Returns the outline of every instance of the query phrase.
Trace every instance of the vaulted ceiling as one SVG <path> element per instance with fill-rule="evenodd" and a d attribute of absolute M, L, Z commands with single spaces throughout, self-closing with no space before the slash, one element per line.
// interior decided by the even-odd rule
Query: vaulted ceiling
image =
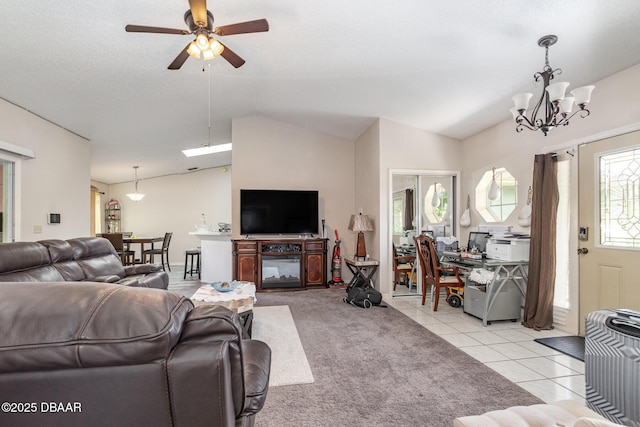
<path fill-rule="evenodd" d="M 532 76 L 544 66 L 544 51 L 536 41 L 545 34 L 556 34 L 560 41 L 548 51 L 552 68 L 563 68 L 562 78 L 570 82 L 572 88 L 594 82 L 640 62 L 640 3 L 636 0 L 535 0 L 397 0 L 393 1 L 339 0 L 209 0 L 207 6 L 215 18 L 214 27 L 262 18 L 269 20 L 269 32 L 223 36 L 219 40 L 247 61 L 237 70 L 221 57 L 205 63 L 190 57 L 178 72 L 166 68 L 194 36 L 182 35 L 127 33 L 124 25 L 134 24 L 187 29 L 182 17 L 189 8 L 189 0 L 136 0 L 70 1 L 4 0 L 0 16 L 0 97 L 92 141 L 91 178 L 108 184 L 132 179 L 132 165 L 140 165 L 140 178 L 183 172 L 192 167 L 210 167 L 231 163 L 230 153 L 186 159 L 180 149 L 231 142 L 231 120 L 237 117 L 260 115 L 336 136 L 355 140 L 378 116 L 461 140 L 510 117 L 511 95 L 525 91 L 539 93 Z M 591 102 L 597 102 L 597 87 Z"/>

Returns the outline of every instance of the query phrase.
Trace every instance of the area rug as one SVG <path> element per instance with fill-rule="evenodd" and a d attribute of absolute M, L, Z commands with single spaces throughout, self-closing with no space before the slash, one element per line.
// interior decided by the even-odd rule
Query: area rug
<path fill-rule="evenodd" d="M 542 403 L 539 399 L 435 334 L 416 323 L 392 307 L 363 309 L 342 302 L 346 290 L 325 288 L 296 292 L 263 292 L 258 295 L 257 306 L 288 305 L 314 377 L 314 383 L 269 388 L 264 408 L 257 414 L 256 427 L 311 426 L 451 426 L 456 417 L 477 414 L 518 405 Z"/>
<path fill-rule="evenodd" d="M 314 378 L 296 328 L 295 324 L 288 306 L 254 307 L 254 317 L 252 329 L 252 338 L 265 342 L 270 346 L 272 353 L 271 369 L 269 386 L 273 387 L 297 384 L 314 383 Z"/>
<path fill-rule="evenodd" d="M 534 340 L 534 341 L 570 356 L 579 360 L 584 361 L 585 357 L 585 342 L 584 337 L 578 336 L 559 336 L 561 337 L 539 338 Z"/>

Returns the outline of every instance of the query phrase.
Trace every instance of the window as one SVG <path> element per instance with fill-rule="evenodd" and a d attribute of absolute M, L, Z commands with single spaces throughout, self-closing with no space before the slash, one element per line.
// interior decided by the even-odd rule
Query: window
<path fill-rule="evenodd" d="M 448 195 L 445 187 L 440 183 L 435 183 L 430 185 L 426 193 L 424 203 L 424 209 L 428 222 L 434 224 L 441 223 L 446 215 L 448 207 Z"/>
<path fill-rule="evenodd" d="M 599 191 L 600 203 L 599 220 L 600 244 L 604 246 L 628 248 L 640 248 L 640 147 L 629 150 L 599 156 Z"/>
<path fill-rule="evenodd" d="M 403 233 L 404 204 L 403 196 L 398 196 L 394 195 L 393 202 L 393 234 L 402 235 Z"/>
<path fill-rule="evenodd" d="M 476 208 L 485 221 L 490 222 L 504 222 L 516 208 L 518 203 L 517 198 L 517 180 L 504 168 L 497 168 L 494 170 L 485 172 L 479 183 L 476 187 Z M 489 199 L 489 190 L 494 177 L 494 173 L 496 182 L 499 188 L 498 197 L 494 200 Z"/>

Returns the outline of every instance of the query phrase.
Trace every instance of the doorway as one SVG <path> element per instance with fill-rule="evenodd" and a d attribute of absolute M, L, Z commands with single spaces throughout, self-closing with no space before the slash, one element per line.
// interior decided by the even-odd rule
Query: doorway
<path fill-rule="evenodd" d="M 412 170 L 393 170 L 391 174 L 390 234 L 389 239 L 398 257 L 392 255 L 393 268 L 391 269 L 392 281 L 398 279 L 393 292 L 394 297 L 422 295 L 419 267 L 415 252 L 414 237 L 426 233 L 434 237 L 456 236 L 457 231 L 456 222 L 458 193 L 459 173 L 450 171 Z M 396 275 L 396 267 L 400 273 Z"/>
<path fill-rule="evenodd" d="M 601 309 L 616 308 L 625 308 L 640 310 L 640 289 L 637 285 L 640 269 L 637 261 L 640 248 L 640 132 L 637 131 L 579 146 L 579 247 L 580 291 L 579 302 L 581 322 L 579 328 L 580 336 L 585 334 L 584 319 L 587 313 Z"/>

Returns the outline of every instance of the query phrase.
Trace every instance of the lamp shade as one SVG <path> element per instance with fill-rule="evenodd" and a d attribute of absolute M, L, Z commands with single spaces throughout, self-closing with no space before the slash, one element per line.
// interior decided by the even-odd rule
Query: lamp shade
<path fill-rule="evenodd" d="M 364 235 L 363 231 L 373 231 L 373 224 L 370 218 L 366 215 L 359 214 L 357 215 L 352 215 L 349 224 L 348 229 L 357 232 L 357 241 L 355 253 L 355 257 L 360 258 L 365 258 L 367 253 Z"/>
<path fill-rule="evenodd" d="M 590 102 L 591 93 L 596 86 L 590 85 L 589 86 L 585 86 L 574 89 L 570 93 L 575 97 L 575 101 L 576 105 L 586 104 Z"/>
<path fill-rule="evenodd" d="M 352 231 L 360 232 L 369 231 L 373 231 L 373 225 L 371 220 L 368 215 L 357 214 L 359 215 L 352 215 L 350 221 L 348 229 Z"/>

